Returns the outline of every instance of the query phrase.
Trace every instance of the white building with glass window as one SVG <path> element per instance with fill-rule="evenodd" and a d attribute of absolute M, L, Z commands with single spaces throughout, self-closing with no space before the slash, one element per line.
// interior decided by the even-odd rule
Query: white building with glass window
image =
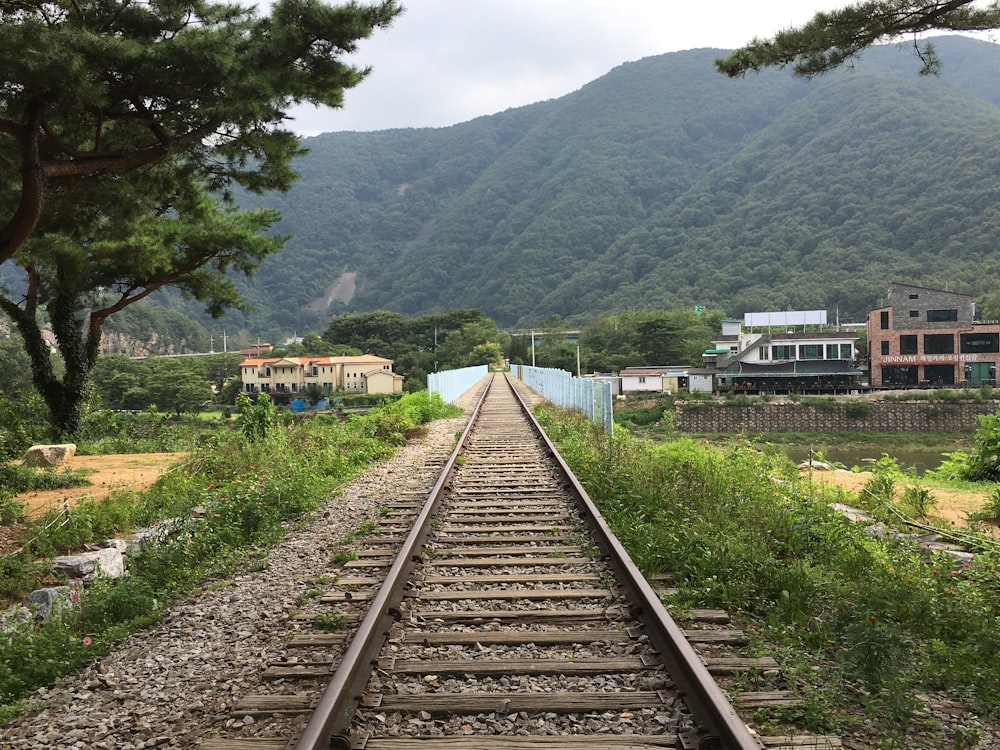
<path fill-rule="evenodd" d="M 620 386 L 620 393 L 624 395 L 648 392 L 653 393 L 676 393 L 688 385 L 688 368 L 684 366 L 664 366 L 662 367 L 630 367 L 624 368 L 619 372 Z"/>
<path fill-rule="evenodd" d="M 713 340 L 713 346 L 702 355 L 706 366 L 717 370 L 716 384 L 720 390 L 734 390 L 754 393 L 799 391 L 834 392 L 859 388 L 863 373 L 853 365 L 857 354 L 858 333 L 841 331 L 804 330 L 813 327 L 822 327 L 817 323 L 803 324 L 801 332 L 787 329 L 775 331 L 773 326 L 747 328 L 739 320 L 727 320 L 722 322 L 722 334 Z"/>

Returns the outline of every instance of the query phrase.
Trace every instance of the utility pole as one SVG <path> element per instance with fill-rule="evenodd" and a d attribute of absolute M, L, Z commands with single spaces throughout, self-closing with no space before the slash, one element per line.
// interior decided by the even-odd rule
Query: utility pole
<path fill-rule="evenodd" d="M 535 342 L 533 329 L 530 333 L 531 339 L 531 347 L 532 363 L 532 367 L 535 367 Z"/>

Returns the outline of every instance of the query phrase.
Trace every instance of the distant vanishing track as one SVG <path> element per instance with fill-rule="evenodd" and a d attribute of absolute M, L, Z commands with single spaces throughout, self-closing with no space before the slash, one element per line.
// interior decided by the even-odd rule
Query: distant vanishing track
<path fill-rule="evenodd" d="M 250 699 L 235 713 L 312 711 L 299 737 L 270 742 L 209 741 L 203 748 L 259 748 L 405 750 L 423 749 L 484 750 L 623 748 L 638 750 L 664 747 L 747 750 L 763 746 L 737 716 L 706 666 L 612 534 L 583 490 L 532 417 L 508 379 L 494 375 L 426 503 L 387 501 L 381 524 L 322 601 L 342 606 L 346 625 L 359 622 L 350 640 L 339 633 L 298 636 L 298 645 L 346 647 L 339 661 L 275 664 L 267 670 L 277 680 L 314 679 L 333 673 L 320 698 L 305 692 Z"/>

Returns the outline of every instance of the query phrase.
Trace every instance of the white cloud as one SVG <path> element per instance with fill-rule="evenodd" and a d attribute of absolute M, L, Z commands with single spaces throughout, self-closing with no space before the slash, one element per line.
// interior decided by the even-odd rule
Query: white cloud
<path fill-rule="evenodd" d="M 622 63 L 672 51 L 702 47 L 735 48 L 756 36 L 767 37 L 779 30 L 808 21 L 817 11 L 845 5 L 844 0 L 783 0 L 755 3 L 744 0 L 709 0 L 700 4 L 667 0 L 404 0 L 405 13 L 388 29 L 361 43 L 353 64 L 372 67 L 369 78 L 346 94 L 343 110 L 300 108 L 294 111 L 293 129 L 304 134 L 341 130 L 375 130 L 403 127 L 440 127 L 570 93 Z"/>

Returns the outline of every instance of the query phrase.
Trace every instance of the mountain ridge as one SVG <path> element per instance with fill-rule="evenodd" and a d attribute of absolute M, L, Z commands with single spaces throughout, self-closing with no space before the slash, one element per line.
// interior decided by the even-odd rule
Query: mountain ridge
<path fill-rule="evenodd" d="M 457 307 L 481 309 L 502 325 L 532 325 L 551 315 L 580 320 L 617 309 L 711 305 L 735 315 L 748 310 L 837 308 L 856 318 L 875 305 L 893 279 L 990 295 L 1000 263 L 992 240 L 1000 229 L 1000 149 L 987 137 L 1000 127 L 1000 48 L 960 36 L 935 40 L 944 68 L 939 79 L 919 78 L 912 53 L 890 46 L 872 49 L 851 69 L 807 82 L 773 69 L 738 81 L 716 74 L 711 62 L 726 50 L 692 49 L 622 64 L 571 94 L 442 128 L 399 129 L 369 133 L 329 133 L 305 140 L 310 153 L 295 163 L 302 176 L 289 195 L 242 200 L 247 206 L 265 202 L 283 212 L 277 233 L 294 235 L 280 255 L 267 260 L 244 292 L 257 311 L 233 316 L 249 329 L 268 331 L 321 330 L 332 314 L 386 309 L 418 315 Z M 317 305 L 346 275 L 356 273 L 353 297 Z"/>

